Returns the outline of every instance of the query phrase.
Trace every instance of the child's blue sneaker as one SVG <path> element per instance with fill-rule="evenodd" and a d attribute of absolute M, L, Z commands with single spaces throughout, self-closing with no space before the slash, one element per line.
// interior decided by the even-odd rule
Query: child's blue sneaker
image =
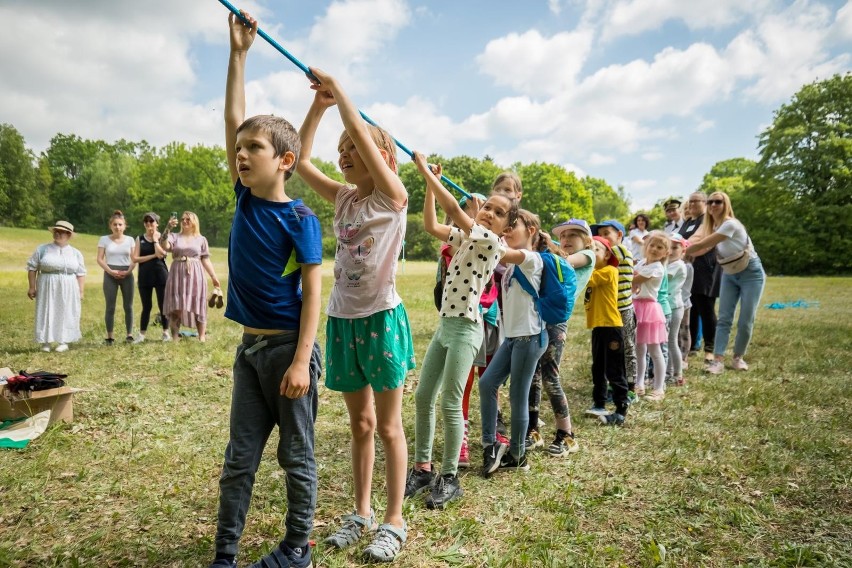
<path fill-rule="evenodd" d="M 268 554 L 252 565 L 248 568 L 308 568 L 312 565 L 311 558 L 311 548 L 308 543 L 303 547 L 292 548 L 283 541 Z"/>

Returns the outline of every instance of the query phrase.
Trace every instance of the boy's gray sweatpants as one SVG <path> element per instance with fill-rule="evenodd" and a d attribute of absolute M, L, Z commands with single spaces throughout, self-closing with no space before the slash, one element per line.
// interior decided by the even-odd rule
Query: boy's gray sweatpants
<path fill-rule="evenodd" d="M 280 334 L 264 336 L 245 334 L 237 350 L 233 370 L 233 385 L 230 420 L 230 439 L 226 449 L 220 484 L 219 510 L 215 541 L 217 553 L 237 554 L 239 542 L 244 526 L 256 473 L 268 438 L 275 426 L 279 428 L 277 459 L 284 471 L 287 497 L 286 532 L 283 540 L 292 547 L 306 547 L 312 529 L 317 492 L 317 476 L 314 455 L 314 425 L 318 408 L 317 382 L 321 373 L 321 356 L 319 347 L 315 342 L 310 365 L 310 385 L 308 393 L 299 399 L 289 399 L 279 393 L 281 379 L 293 360 L 299 333 L 294 331 Z"/>

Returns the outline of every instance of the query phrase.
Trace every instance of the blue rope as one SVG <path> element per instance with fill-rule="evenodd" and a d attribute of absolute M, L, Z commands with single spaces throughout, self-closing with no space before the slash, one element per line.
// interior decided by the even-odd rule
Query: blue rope
<path fill-rule="evenodd" d="M 318 84 L 320 83 L 310 71 L 309 67 L 304 64 L 264 31 L 258 27 L 257 34 L 264 39 L 273 47 L 304 72 L 310 80 Z M 467 198 L 471 200 L 471 194 L 467 192 L 453 181 L 442 174 L 441 180 Z M 247 20 L 242 16 L 239 10 L 227 0 L 219 0 L 219 2 L 243 21 L 247 24 Z M 396 145 L 413 160 L 413 152 L 393 136 L 391 136 Z M 374 126 L 379 127 L 371 118 L 362 111 L 359 110 L 361 117 L 368 123 Z"/>

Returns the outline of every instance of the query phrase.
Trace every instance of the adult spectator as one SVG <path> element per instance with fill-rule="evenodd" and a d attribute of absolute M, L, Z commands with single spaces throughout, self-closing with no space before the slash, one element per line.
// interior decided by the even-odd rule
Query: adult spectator
<path fill-rule="evenodd" d="M 648 216 L 644 214 L 638 214 L 630 224 L 636 228 L 631 228 L 625 243 L 633 256 L 634 264 L 643 258 L 643 242 L 645 237 L 649 234 L 650 228 L 650 221 Z"/>
<path fill-rule="evenodd" d="M 103 236 L 98 240 L 97 261 L 98 265 L 104 270 L 103 289 L 106 305 L 104 318 L 107 332 L 106 345 L 114 345 L 114 318 L 118 291 L 120 289 L 122 297 L 126 331 L 126 342 L 133 342 L 132 330 L 133 324 L 133 302 L 134 280 L 132 271 L 135 266 L 132 256 L 134 248 L 134 240 L 125 235 L 126 221 L 123 213 L 119 210 L 115 210 L 109 221 L 110 235 Z"/>
<path fill-rule="evenodd" d="M 180 219 L 181 230 L 177 235 L 170 231 L 179 223 L 175 217 L 170 218 L 166 231 L 158 241 L 165 251 L 172 253 L 172 261 L 167 281 L 164 307 L 173 340 L 179 340 L 179 326 L 196 327 L 200 342 L 206 341 L 207 304 L 207 283 L 204 273 L 209 275 L 215 287 L 221 287 L 210 259 L 207 239 L 200 234 L 199 221 L 196 214 L 185 210 Z"/>
<path fill-rule="evenodd" d="M 720 271 L 717 267 L 713 250 L 696 256 L 697 249 L 687 249 L 687 256 L 692 258 L 694 276 L 691 291 L 692 307 L 690 313 L 690 328 L 694 336 L 698 333 L 700 317 L 701 332 L 704 339 L 705 363 L 712 362 L 717 319 L 715 309 L 716 299 L 719 295 L 720 277 Z M 689 239 L 696 233 L 703 223 L 706 210 L 706 196 L 703 192 L 697 191 L 690 195 L 688 200 L 689 218 L 685 220 L 679 231 L 684 238 Z"/>
<path fill-rule="evenodd" d="M 664 210 L 667 221 L 664 226 L 664 231 L 670 235 L 678 232 L 683 223 L 683 218 L 681 212 L 681 207 L 682 203 L 680 199 L 674 198 L 664 201 Z"/>
<path fill-rule="evenodd" d="M 159 215 L 153 212 L 143 214 L 143 225 L 146 231 L 137 237 L 132 260 L 138 264 L 138 288 L 142 306 L 139 334 L 134 343 L 140 343 L 145 341 L 152 308 L 152 295 L 155 291 L 160 315 L 156 321 L 162 325 L 162 339 L 167 342 L 171 337 L 168 327 L 168 319 L 165 315 L 164 302 L 165 292 L 168 275 L 168 269 L 164 259 L 167 254 L 165 250 L 160 246 L 159 241 L 161 235 L 158 229 Z"/>
<path fill-rule="evenodd" d="M 722 268 L 719 317 L 715 335 L 714 360 L 706 370 L 713 375 L 724 372 L 724 358 L 737 305 L 740 307 L 731 368 L 738 370 L 747 370 L 748 366 L 743 358 L 750 342 L 756 315 L 766 278 L 761 262 L 742 223 L 736 219 L 728 195 L 721 192 L 713 192 L 707 200 L 708 211 L 701 228 L 692 238 L 696 241 L 697 253 L 711 251 L 715 247 L 718 263 Z"/>
<path fill-rule="evenodd" d="M 35 325 L 35 341 L 42 345 L 42 351 L 49 352 L 53 343 L 57 344 L 55 351 L 60 352 L 68 351 L 68 343 L 78 341 L 81 337 L 80 325 L 81 301 L 84 295 L 84 283 L 86 272 L 83 256 L 80 251 L 68 244 L 75 231 L 73 225 L 66 221 L 57 221 L 51 229 L 53 236 L 53 242 L 39 246 L 27 262 L 29 288 L 28 297 L 36 302 Z"/>

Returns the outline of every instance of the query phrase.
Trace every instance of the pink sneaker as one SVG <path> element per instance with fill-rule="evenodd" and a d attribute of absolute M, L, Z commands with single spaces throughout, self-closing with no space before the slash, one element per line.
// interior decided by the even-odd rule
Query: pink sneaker
<path fill-rule="evenodd" d="M 732 361 L 731 368 L 735 370 L 742 371 L 747 371 L 749 367 L 747 363 L 740 357 L 734 357 Z"/>
<path fill-rule="evenodd" d="M 705 372 L 709 374 L 718 375 L 724 373 L 724 365 L 722 361 L 718 360 L 714 360 L 705 367 Z"/>
<path fill-rule="evenodd" d="M 470 466 L 469 450 L 467 440 L 464 440 L 461 447 L 460 452 L 458 463 L 458 468 L 469 468 Z"/>

